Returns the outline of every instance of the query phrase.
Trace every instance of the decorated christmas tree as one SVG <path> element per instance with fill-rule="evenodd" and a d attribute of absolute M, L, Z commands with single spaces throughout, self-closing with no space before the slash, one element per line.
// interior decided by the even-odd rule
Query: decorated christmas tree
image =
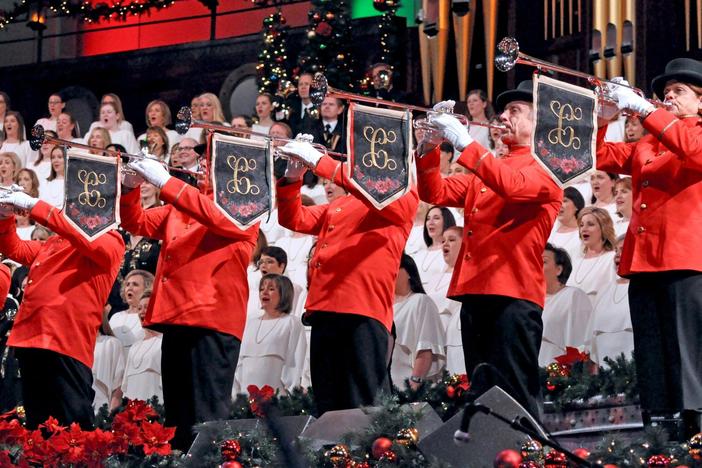
<path fill-rule="evenodd" d="M 337 88 L 349 90 L 354 88 L 355 74 L 354 65 L 350 47 L 352 40 L 350 12 L 347 0 L 312 0 L 312 6 L 308 14 L 309 18 L 309 24 L 307 32 L 308 41 L 298 58 L 299 71 L 323 72 L 331 85 Z"/>
<path fill-rule="evenodd" d="M 286 26 L 286 20 L 279 9 L 264 19 L 263 24 L 262 39 L 263 43 L 258 57 L 259 61 L 257 67 L 257 82 L 260 92 L 268 92 L 274 95 L 278 89 L 279 83 L 288 81 L 288 60 L 286 43 L 288 26 Z"/>

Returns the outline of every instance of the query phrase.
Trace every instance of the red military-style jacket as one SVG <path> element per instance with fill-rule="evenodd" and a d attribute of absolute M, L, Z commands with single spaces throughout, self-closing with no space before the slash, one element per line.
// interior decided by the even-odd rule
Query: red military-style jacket
<path fill-rule="evenodd" d="M 248 295 L 247 270 L 258 235 L 258 224 L 246 230 L 241 230 L 225 217 L 212 200 L 194 188 L 175 178 L 171 178 L 160 191 L 160 198 L 169 205 L 143 210 L 140 203 L 140 192 L 135 189 L 121 198 L 121 225 L 129 232 L 162 241 L 162 245 L 150 302 L 145 318 L 145 325 L 158 329 L 160 325 L 179 325 L 205 328 L 232 335 L 241 340 L 245 324 Z"/>
<path fill-rule="evenodd" d="M 104 307 L 124 256 L 125 246 L 121 236 L 115 231 L 110 231 L 90 242 L 79 233 L 68 223 L 59 210 L 40 200 L 30 212 L 32 219 L 57 233 L 44 242 L 20 240 L 16 233 L 14 216 L 0 221 L 0 252 L 29 268 L 24 295 L 8 341 L 8 345 L 21 348 L 34 348 L 50 350 L 75 359 L 92 368 L 95 341 L 102 319 Z"/>
<path fill-rule="evenodd" d="M 310 273 L 310 285 L 305 307 L 308 312 L 321 311 L 355 314 L 372 318 L 380 322 L 390 331 L 392 326 L 395 284 L 401 257 L 411 229 L 418 204 L 418 198 L 415 188 L 380 211 L 354 189 L 342 170 L 339 162 L 325 155 L 315 169 L 315 173 L 347 189 L 351 194 L 340 198 L 328 204 L 306 207 L 301 205 L 300 182 L 287 185 L 277 184 L 279 224 L 294 231 L 319 236 L 314 253 L 309 263 Z"/>
<path fill-rule="evenodd" d="M 528 147 L 514 147 L 506 157 L 498 159 L 475 141 L 465 149 L 457 161 L 472 173 L 442 178 L 439 171 L 440 157 L 438 147 L 417 161 L 419 195 L 422 200 L 436 205 L 465 208 L 464 231 L 461 248 L 448 291 L 448 297 L 459 299 L 461 295 L 476 294 L 500 295 L 530 301 L 543 307 L 546 289 L 542 256 L 546 243 L 562 201 L 562 191 L 534 159 Z"/>
<path fill-rule="evenodd" d="M 597 137 L 597 169 L 631 176 L 633 189 L 632 216 L 626 236 L 619 267 L 619 274 L 625 276 L 633 273 L 678 270 L 689 270 L 702 271 L 702 253 L 698 248 L 702 243 L 702 124 L 699 117 L 680 119 L 664 109 L 653 111 L 642 123 L 649 133 L 636 143 L 605 143 L 604 138 L 606 127 L 600 128 Z"/>
<path fill-rule="evenodd" d="M 4 303 L 4 300 L 8 295 L 11 284 L 11 276 L 9 268 L 5 264 L 0 264 L 0 303 Z"/>

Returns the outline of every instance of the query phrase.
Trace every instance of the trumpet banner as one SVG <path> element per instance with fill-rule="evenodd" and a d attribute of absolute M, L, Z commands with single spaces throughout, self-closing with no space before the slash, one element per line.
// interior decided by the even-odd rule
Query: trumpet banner
<path fill-rule="evenodd" d="M 594 91 L 538 75 L 534 80 L 535 127 L 531 144 L 531 150 L 537 160 L 559 186 L 563 187 L 594 171 L 596 164 L 596 124 L 597 120 L 596 97 Z"/>
<path fill-rule="evenodd" d="M 108 231 L 116 228 L 120 221 L 119 208 L 119 202 L 121 181 L 119 159 L 112 157 L 93 155 L 83 150 L 69 148 L 66 157 L 64 206 L 63 215 L 85 238 L 91 241 Z"/>
<path fill-rule="evenodd" d="M 377 209 L 382 209 L 406 193 L 409 189 L 410 161 L 412 150 L 412 118 L 409 112 L 365 106 L 351 102 L 347 126 L 347 147 L 349 151 L 347 166 L 351 182 Z"/>
<path fill-rule="evenodd" d="M 215 204 L 227 218 L 240 228 L 245 229 L 268 215 L 274 203 L 275 187 L 273 180 L 273 160 L 269 140 L 255 140 L 214 133 L 211 138 L 211 173 Z"/>

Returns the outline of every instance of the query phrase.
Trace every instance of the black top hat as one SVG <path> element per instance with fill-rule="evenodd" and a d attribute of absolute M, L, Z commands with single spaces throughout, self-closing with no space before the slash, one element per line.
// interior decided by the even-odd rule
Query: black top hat
<path fill-rule="evenodd" d="M 207 144 L 199 144 L 195 146 L 194 145 L 193 150 L 200 156 L 204 156 L 207 149 Z"/>
<path fill-rule="evenodd" d="M 533 80 L 526 80 L 519 83 L 516 89 L 505 91 L 498 95 L 495 101 L 496 107 L 501 110 L 509 103 L 517 100 L 529 102 L 533 102 Z"/>
<path fill-rule="evenodd" d="M 664 73 L 656 77 L 652 80 L 651 87 L 653 91 L 660 99 L 664 99 L 663 91 L 667 82 L 671 80 L 675 80 L 683 83 L 702 86 L 702 62 L 688 58 L 676 58 L 667 63 Z"/>

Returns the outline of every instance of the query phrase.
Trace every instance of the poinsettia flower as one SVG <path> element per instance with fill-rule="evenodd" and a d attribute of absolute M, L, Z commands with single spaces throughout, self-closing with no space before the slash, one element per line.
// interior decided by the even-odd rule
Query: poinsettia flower
<path fill-rule="evenodd" d="M 578 362 L 588 362 L 590 359 L 589 353 L 579 351 L 577 348 L 567 346 L 565 354 L 558 356 L 554 358 L 556 362 L 563 365 L 570 366 Z"/>
<path fill-rule="evenodd" d="M 33 431 L 28 431 L 24 438 L 22 446 L 23 456 L 28 462 L 40 463 L 46 461 L 49 457 L 50 452 L 41 430 L 38 429 Z"/>
<path fill-rule="evenodd" d="M 167 428 L 156 422 L 143 422 L 141 426 L 142 433 L 143 449 L 146 456 L 157 454 L 163 456 L 170 454 L 171 448 L 169 441 L 174 437 L 176 428 Z"/>
<path fill-rule="evenodd" d="M 22 425 L 18 419 L 13 419 L 11 420 L 0 420 L 0 445 L 5 445 L 3 444 L 11 445 L 22 441 L 26 435 L 27 431 Z"/>
<path fill-rule="evenodd" d="M 45 430 L 50 433 L 56 433 L 65 431 L 66 427 L 59 424 L 58 420 L 51 416 L 43 423 L 39 427 Z"/>
<path fill-rule="evenodd" d="M 265 385 L 260 389 L 255 385 L 250 385 L 246 388 L 249 394 L 249 402 L 251 410 L 256 416 L 261 417 L 265 416 L 262 410 L 262 406 L 263 406 L 272 399 L 275 394 L 275 390 L 269 385 Z"/>
<path fill-rule="evenodd" d="M 85 461 L 89 467 L 102 467 L 104 459 L 114 453 L 112 450 L 115 434 L 112 432 L 95 429 L 94 431 L 88 432 L 87 431 L 84 446 L 85 452 Z"/>
<path fill-rule="evenodd" d="M 74 464 L 83 462 L 85 453 L 84 446 L 86 435 L 77 423 L 72 423 L 69 429 L 53 434 L 49 440 L 49 444 L 56 452 L 61 454 L 63 461 Z"/>

